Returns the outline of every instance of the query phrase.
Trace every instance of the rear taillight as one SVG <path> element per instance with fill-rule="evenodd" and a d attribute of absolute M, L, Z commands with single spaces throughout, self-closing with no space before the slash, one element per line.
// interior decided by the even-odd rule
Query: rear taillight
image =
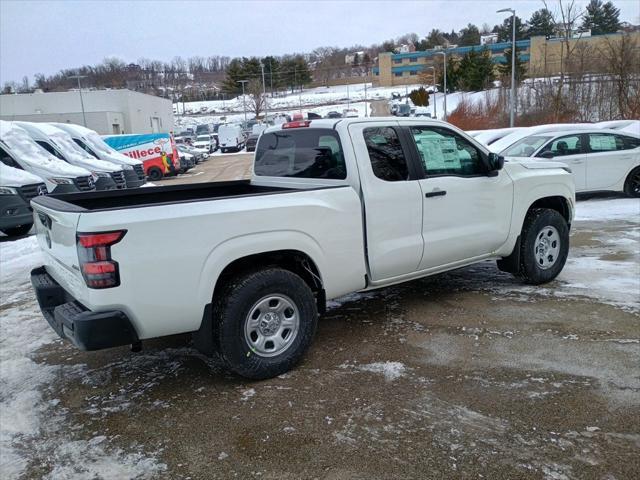
<path fill-rule="evenodd" d="M 115 287 L 120 285 L 118 263 L 111 258 L 111 246 L 117 243 L 124 237 L 126 230 L 119 230 L 119 231 L 92 233 L 78 233 L 77 238 L 77 248 L 80 267 L 82 274 L 86 284 L 89 288 L 98 289 Z"/>
<path fill-rule="evenodd" d="M 282 128 L 285 129 L 298 128 L 309 127 L 311 122 L 311 121 L 306 120 L 308 121 L 294 121 L 282 124 Z"/>

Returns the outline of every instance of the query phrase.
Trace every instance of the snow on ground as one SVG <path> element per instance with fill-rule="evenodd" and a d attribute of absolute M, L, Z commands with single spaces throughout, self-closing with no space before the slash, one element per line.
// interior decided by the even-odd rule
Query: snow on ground
<path fill-rule="evenodd" d="M 55 467 L 46 478 L 55 479 L 63 478 L 70 479 L 99 478 L 115 479 L 126 478 L 143 478 L 162 472 L 166 467 L 137 448 L 130 452 L 110 446 L 111 438 L 93 432 L 88 439 L 70 436 L 57 428 L 64 422 L 66 432 L 79 431 L 82 425 L 70 425 L 65 412 L 58 408 L 58 399 L 46 399 L 46 393 L 63 378 L 69 381 L 80 381 L 83 376 L 82 368 L 48 365 L 34 361 L 34 354 L 43 346 L 60 340 L 42 317 L 30 287 L 29 271 L 43 263 L 35 235 L 22 239 L 0 243 L 0 310 L 2 314 L 0 323 L 0 479 L 14 479 L 20 477 L 32 462 L 43 457 Z"/>
<path fill-rule="evenodd" d="M 329 87 L 317 87 L 275 97 L 268 100 L 268 111 L 288 114 L 313 112 L 324 116 L 331 111 L 337 111 L 341 113 L 345 108 L 356 108 L 360 117 L 365 116 L 365 97 L 368 102 L 375 100 L 391 100 L 392 94 L 397 93 L 404 97 L 408 92 L 423 86 L 419 84 L 402 86 L 372 88 L 369 82 L 366 91 L 366 98 L 364 84 L 344 85 Z M 185 103 L 186 110 L 196 113 L 200 112 L 203 108 L 210 112 L 216 113 L 197 116 L 176 117 L 176 130 L 204 123 L 222 123 L 221 117 L 225 117 L 228 123 L 240 122 L 244 120 L 243 108 L 242 97 L 241 96 L 225 101 L 206 101 Z M 448 94 L 446 98 L 447 112 L 452 112 L 463 98 L 475 103 L 481 103 L 489 97 L 497 95 L 500 90 L 494 89 L 489 91 L 473 92 L 457 92 Z M 430 105 L 427 110 L 433 115 L 443 119 L 444 109 L 444 95 L 440 93 L 430 94 Z M 182 103 L 176 103 L 178 114 L 182 114 Z M 250 119 L 255 116 L 248 110 L 246 118 Z"/>

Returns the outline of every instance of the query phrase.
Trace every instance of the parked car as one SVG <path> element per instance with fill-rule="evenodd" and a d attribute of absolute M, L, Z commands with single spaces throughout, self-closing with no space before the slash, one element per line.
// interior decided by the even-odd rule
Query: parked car
<path fill-rule="evenodd" d="M 359 115 L 358 110 L 354 109 L 344 109 L 343 112 L 343 117 L 346 118 L 355 118 L 359 117 Z"/>
<path fill-rule="evenodd" d="M 416 107 L 413 114 L 416 117 L 420 117 L 431 118 L 431 113 L 427 107 Z"/>
<path fill-rule="evenodd" d="M 196 163 L 200 163 L 209 157 L 209 152 L 203 149 L 192 147 L 185 145 L 177 145 L 178 151 L 182 153 L 187 153 L 193 156 Z"/>
<path fill-rule="evenodd" d="M 52 123 L 50 124 L 66 132 L 73 138 L 74 142 L 95 158 L 113 163 L 122 167 L 125 177 L 126 184 L 128 188 L 139 187 L 145 184 L 146 178 L 143 163 L 139 160 L 134 159 L 120 153 L 105 143 L 103 139 L 94 131 L 82 126 L 68 123 Z"/>
<path fill-rule="evenodd" d="M 246 151 L 249 152 L 254 152 L 256 148 L 257 143 L 260 136 L 260 134 L 253 134 L 253 133 L 247 138 L 246 143 Z"/>
<path fill-rule="evenodd" d="M 325 117 L 330 119 L 334 119 L 341 118 L 344 116 L 339 112 L 335 111 L 331 111 L 327 113 Z"/>
<path fill-rule="evenodd" d="M 44 181 L 49 192 L 63 193 L 76 192 L 95 191 L 95 186 L 93 177 L 89 171 L 83 168 L 71 165 L 66 162 L 55 157 L 34 142 L 27 132 L 13 123 L 0 120 L 0 161 L 6 165 L 26 171 L 40 178 Z"/>
<path fill-rule="evenodd" d="M 478 131 L 474 138 L 479 141 L 485 145 L 490 145 L 503 138 L 515 132 L 522 130 L 526 130 L 526 127 L 514 127 L 510 128 L 506 128 Z"/>
<path fill-rule="evenodd" d="M 73 165 L 87 169 L 92 173 L 96 190 L 108 190 L 126 188 L 126 182 L 122 167 L 106 161 L 96 159 L 77 145 L 67 133 L 56 127 L 45 123 L 15 122 L 19 126 L 25 130 L 35 142 L 54 156 Z"/>
<path fill-rule="evenodd" d="M 196 126 L 196 128 L 195 132 L 197 136 L 212 133 L 211 129 L 209 124 L 200 124 Z"/>
<path fill-rule="evenodd" d="M 613 130 L 593 128 L 589 130 L 579 130 L 542 133 L 525 137 L 500 153 L 506 157 L 513 158 L 552 159 L 566 163 L 572 171 L 577 192 L 598 191 L 618 191 L 634 197 L 640 197 L 640 136 Z"/>
<path fill-rule="evenodd" d="M 10 167 L 0 161 L 0 231 L 10 237 L 23 235 L 29 232 L 33 225 L 33 212 L 29 202 L 36 196 L 47 194 L 46 186 L 42 179 L 26 171 Z"/>
<path fill-rule="evenodd" d="M 197 136 L 193 146 L 197 148 L 206 149 L 209 153 L 213 153 L 215 149 L 214 148 L 214 143 L 211 138 L 211 134 L 207 133 L 208 134 L 202 134 Z"/>
<path fill-rule="evenodd" d="M 252 379 L 271 378 L 292 369 L 308 349 L 327 300 L 355 292 L 383 287 L 497 258 L 499 267 L 534 285 L 552 281 L 564 267 L 569 247 L 569 231 L 575 206 L 573 178 L 564 164 L 556 162 L 508 162 L 448 123 L 425 119 L 356 119 L 292 122 L 267 129 L 258 142 L 251 180 L 158 187 L 131 192 L 101 192 L 88 198 L 78 195 L 40 197 L 33 200 L 38 240 L 46 264 L 32 271 L 31 280 L 43 314 L 59 335 L 87 351 L 140 342 L 155 337 L 195 331 L 195 345 L 206 354 L 214 352 L 228 370 Z M 190 246 L 167 255 L 166 242 L 156 242 L 159 231 L 177 244 Z M 169 287 L 171 295 L 158 295 Z"/>
<path fill-rule="evenodd" d="M 504 150 L 523 138 L 534 134 L 538 134 L 550 132 L 584 129 L 592 129 L 594 128 L 592 124 L 579 123 L 573 124 L 551 124 L 535 126 L 531 127 L 519 128 L 499 139 L 491 143 L 488 147 L 491 151 L 498 153 Z"/>
<path fill-rule="evenodd" d="M 145 174 L 151 181 L 157 181 L 161 179 L 165 176 L 170 176 L 177 175 L 181 167 L 178 151 L 171 135 L 167 133 L 154 133 L 150 134 L 135 134 L 113 135 L 102 136 L 102 138 L 107 145 L 125 156 L 138 160 L 142 162 Z"/>
<path fill-rule="evenodd" d="M 187 172 L 195 166 L 196 162 L 194 156 L 188 153 L 180 152 L 179 155 L 180 164 L 179 173 L 183 174 Z"/>
<path fill-rule="evenodd" d="M 236 124 L 228 124 L 220 127 L 218 131 L 218 136 L 222 153 L 226 153 L 230 151 L 241 151 L 245 144 L 245 138 L 242 132 L 241 126 Z"/>

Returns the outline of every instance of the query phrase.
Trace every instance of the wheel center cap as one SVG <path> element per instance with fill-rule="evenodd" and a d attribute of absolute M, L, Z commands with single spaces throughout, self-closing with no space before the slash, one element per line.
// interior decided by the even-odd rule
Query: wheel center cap
<path fill-rule="evenodd" d="M 268 312 L 263 315 L 259 325 L 259 329 L 263 336 L 271 336 L 275 334 L 279 328 L 281 322 L 280 318 L 278 314 L 272 312 Z"/>

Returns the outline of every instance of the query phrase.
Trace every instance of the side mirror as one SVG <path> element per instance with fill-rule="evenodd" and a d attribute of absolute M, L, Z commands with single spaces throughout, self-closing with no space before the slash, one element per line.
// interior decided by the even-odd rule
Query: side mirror
<path fill-rule="evenodd" d="M 553 152 L 549 151 L 546 151 L 537 156 L 541 157 L 539 158 L 552 159 L 554 156 Z"/>
<path fill-rule="evenodd" d="M 488 154 L 488 165 L 489 169 L 491 172 L 496 171 L 498 171 L 502 169 L 504 165 L 504 157 L 492 152 Z"/>

